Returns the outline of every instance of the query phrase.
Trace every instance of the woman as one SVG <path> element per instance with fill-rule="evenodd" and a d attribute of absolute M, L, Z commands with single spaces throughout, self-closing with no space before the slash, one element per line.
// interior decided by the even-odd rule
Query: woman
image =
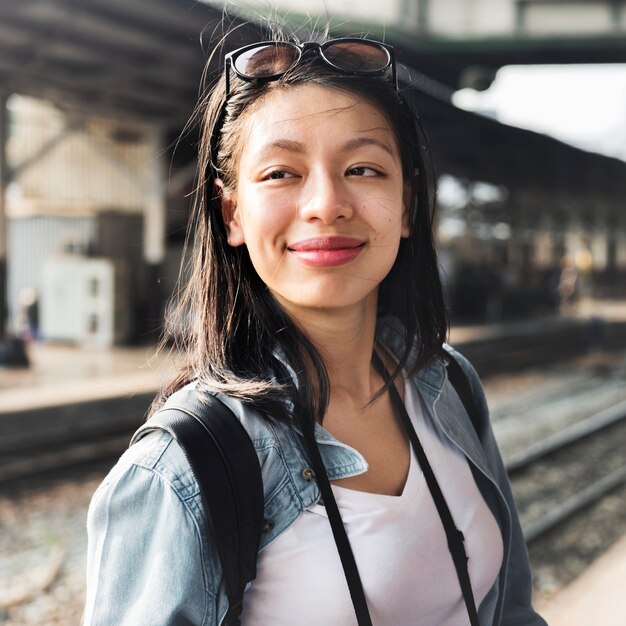
<path fill-rule="evenodd" d="M 259 554 L 257 578 L 245 592 L 242 625 L 350 625 L 358 623 L 328 517 L 336 501 L 361 579 L 368 620 L 377 625 L 544 624 L 530 606 L 530 576 L 525 548 L 507 479 L 488 421 L 484 397 L 473 368 L 462 360 L 480 415 L 474 426 L 447 380 L 444 347 L 447 324 L 432 235 L 432 216 L 427 154 L 419 127 L 398 86 L 392 48 L 364 39 L 338 39 L 323 43 L 261 42 L 227 55 L 223 74 L 200 105 L 202 129 L 191 276 L 180 305 L 189 363 L 163 396 L 187 384 L 201 392 L 218 393 L 246 428 L 261 462 L 266 522 Z M 216 625 L 222 623 L 228 606 L 217 553 L 208 536 L 198 487 L 177 443 L 166 432 L 152 433 L 130 448 L 94 495 L 90 513 L 86 625 Z M 433 494 L 440 487 L 454 523 L 464 536 L 471 592 L 462 591 Z M 331 485 L 320 499 L 323 478 L 309 468 L 318 450 Z M 425 465 L 431 465 L 434 479 L 425 480 Z M 427 460 L 415 458 L 422 446 Z"/>

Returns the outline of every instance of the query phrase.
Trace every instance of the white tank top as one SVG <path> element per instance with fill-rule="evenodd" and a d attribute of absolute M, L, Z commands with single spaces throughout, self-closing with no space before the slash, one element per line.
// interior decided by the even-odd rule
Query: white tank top
<path fill-rule="evenodd" d="M 446 541 L 444 529 L 415 455 L 412 451 L 409 474 L 401 496 L 391 496 L 361 492 L 333 485 L 333 491 L 355 556 L 374 626 L 467 626 L 468 618 L 457 576 Z M 242 626 L 356 626 L 357 622 L 340 560 L 324 506 L 316 504 L 306 511 L 258 555 L 257 577 L 244 595 Z M 457 526 L 464 533 L 471 582 L 478 607 L 498 576 L 503 556 L 503 545 L 498 525 L 477 488 L 466 459 L 444 436 L 438 434 L 425 416 L 422 400 L 412 384 L 405 384 L 406 406 Z"/>

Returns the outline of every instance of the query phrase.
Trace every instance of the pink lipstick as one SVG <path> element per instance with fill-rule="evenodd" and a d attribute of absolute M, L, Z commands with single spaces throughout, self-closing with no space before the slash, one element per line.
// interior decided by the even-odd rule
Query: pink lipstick
<path fill-rule="evenodd" d="M 328 237 L 318 237 L 305 240 L 292 244 L 288 248 L 301 262 L 309 266 L 322 267 L 330 267 L 342 265 L 348 263 L 356 258 L 361 252 L 366 242 L 356 238 L 341 236 L 330 236 Z"/>

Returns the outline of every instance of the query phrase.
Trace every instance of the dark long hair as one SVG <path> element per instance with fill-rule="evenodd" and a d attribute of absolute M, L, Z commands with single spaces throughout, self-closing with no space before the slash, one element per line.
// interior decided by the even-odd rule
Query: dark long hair
<path fill-rule="evenodd" d="M 392 376 L 396 377 L 407 364 L 410 352 L 415 348 L 417 358 L 411 361 L 411 373 L 423 367 L 438 355 L 447 334 L 448 324 L 433 238 L 434 197 L 431 160 L 425 136 L 416 114 L 386 77 L 367 77 L 342 74 L 315 58 L 297 65 L 277 81 L 261 84 L 231 78 L 231 91 L 226 104 L 224 79 L 220 76 L 201 97 L 195 114 L 200 126 L 198 178 L 185 255 L 188 260 L 184 281 L 172 310 L 165 339 L 173 339 L 188 360 L 179 374 L 162 392 L 155 404 L 184 384 L 196 378 L 201 389 L 221 391 L 276 419 L 301 422 L 304 418 L 322 420 L 329 400 L 329 383 L 326 368 L 316 348 L 282 308 L 256 273 L 245 246 L 232 247 L 228 244 L 215 179 L 220 177 L 227 188 L 236 188 L 236 170 L 242 142 L 241 132 L 247 116 L 254 116 L 255 108 L 269 92 L 308 83 L 345 91 L 364 99 L 381 111 L 392 128 L 399 147 L 404 180 L 411 185 L 410 236 L 401 240 L 395 263 L 379 287 L 378 316 L 395 316 L 406 330 L 405 349 Z"/>

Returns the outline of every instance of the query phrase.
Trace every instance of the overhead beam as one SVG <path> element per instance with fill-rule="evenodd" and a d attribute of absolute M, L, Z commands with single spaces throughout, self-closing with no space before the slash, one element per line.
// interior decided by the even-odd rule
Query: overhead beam
<path fill-rule="evenodd" d="M 201 2 L 197 2 L 182 11 L 180 4 L 168 0 L 134 0 L 130 2 L 126 0 L 91 0 L 91 6 L 96 7 L 102 12 L 106 12 L 116 19 L 125 19 L 132 18 L 144 27 L 153 28 L 165 28 L 169 31 L 188 39 L 191 34 L 196 35 L 202 28 L 209 28 L 221 22 L 221 11 L 206 5 Z M 197 44 L 197 37 L 192 35 L 192 39 Z"/>
<path fill-rule="evenodd" d="M 89 106 L 95 101 L 106 102 L 112 105 L 111 113 L 115 114 L 115 103 L 131 102 L 140 109 L 158 109 L 168 118 L 182 111 L 190 111 L 197 97 L 197 78 L 189 81 L 186 89 L 177 88 L 166 83 L 157 84 L 156 77 L 152 83 L 148 76 L 139 81 L 134 82 L 128 78 L 114 76 L 107 72 L 94 72 L 89 75 L 80 75 L 69 68 L 64 70 L 57 66 L 56 72 L 24 72 L 18 76 L 10 73 L 12 69 L 6 63 L 0 52 L 0 86 L 4 91 L 25 93 L 40 92 L 45 89 L 58 91 L 55 100 L 62 102 L 74 94 L 85 98 L 85 104 Z"/>
<path fill-rule="evenodd" d="M 26 71 L 17 76 L 10 73 L 13 69 L 5 56 L 0 54 L 0 87 L 7 91 L 48 98 L 62 106 L 74 101 L 82 111 L 102 111 L 108 117 L 115 116 L 118 110 L 125 111 L 138 117 L 145 115 L 152 117 L 159 116 L 173 125 L 178 124 L 188 116 L 197 97 L 197 85 L 190 85 L 186 91 L 170 89 L 165 84 L 161 90 L 154 84 L 151 89 L 146 84 L 142 90 L 108 73 L 100 75 L 79 76 L 69 70 L 64 72 L 59 68 L 54 72 L 33 73 Z"/>
<path fill-rule="evenodd" d="M 191 54 L 184 64 L 173 64 L 170 59 L 164 61 L 149 54 L 134 58 L 121 52 L 118 48 L 101 43 L 76 39 L 70 37 L 49 42 L 46 47 L 45 55 L 40 55 L 36 65 L 31 42 L 32 33 L 25 31 L 14 31 L 0 22 L 0 53 L 5 59 L 5 66 L 13 69 L 13 73 L 18 77 L 23 71 L 45 73 L 47 69 L 73 72 L 81 76 L 94 78 L 94 73 L 115 70 L 117 74 L 131 81 L 136 82 L 146 77 L 175 89 L 189 88 L 189 76 L 193 75 L 197 77 L 202 66 L 200 55 Z M 7 31 L 11 31 L 14 37 L 8 42 L 4 36 Z M 19 39 L 14 35 L 20 32 Z"/>
<path fill-rule="evenodd" d="M 184 39 L 174 36 L 165 29 L 159 32 L 151 30 L 141 25 L 134 26 L 126 20 L 116 20 L 104 15 L 96 15 L 88 2 L 81 2 L 72 7 L 70 2 L 65 4 L 65 11 L 59 9 L 58 3 L 43 2 L 31 2 L 16 3 L 20 10 L 9 14 L 3 14 L 2 19 L 4 23 L 16 28 L 25 27 L 48 37 L 39 41 L 37 47 L 45 46 L 47 42 L 73 35 L 94 42 L 104 41 L 123 52 L 140 51 L 153 54 L 162 58 L 166 57 L 175 63 L 183 63 L 189 60 L 189 54 L 184 46 L 172 44 L 189 43 Z"/>

